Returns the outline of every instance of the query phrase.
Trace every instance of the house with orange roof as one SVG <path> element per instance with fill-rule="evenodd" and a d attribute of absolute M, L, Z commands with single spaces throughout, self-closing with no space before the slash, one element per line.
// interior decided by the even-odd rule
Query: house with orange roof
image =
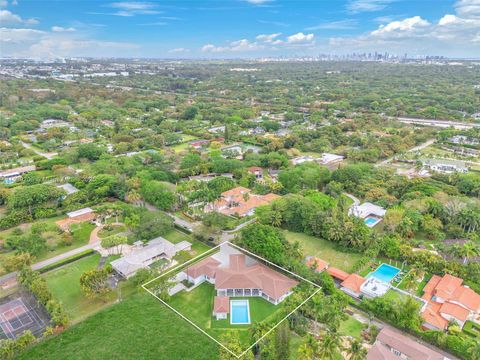
<path fill-rule="evenodd" d="M 219 252 L 189 267 L 184 271 L 186 275 L 186 279 L 196 287 L 206 281 L 214 285 L 218 297 L 254 297 L 261 297 L 275 305 L 280 303 L 293 292 L 293 289 L 299 282 L 259 262 L 251 257 L 244 254 L 227 244 L 223 244 Z M 219 313 L 223 314 L 219 309 Z"/>
<path fill-rule="evenodd" d="M 323 260 L 318 258 L 314 256 L 308 256 L 306 259 L 306 265 L 310 268 L 314 269 L 315 272 L 320 273 L 324 271 L 328 268 L 329 264 Z"/>
<path fill-rule="evenodd" d="M 362 293 L 361 288 L 364 283 L 365 283 L 366 279 L 359 275 L 355 274 L 351 274 L 339 285 L 341 286 L 341 290 L 350 295 L 354 297 L 359 298 Z"/>
<path fill-rule="evenodd" d="M 428 329 L 443 330 L 447 328 L 450 321 L 455 321 L 462 329 L 467 319 L 479 323 L 480 323 L 480 295 L 468 287 L 463 284 L 463 279 L 454 276 L 446 273 L 443 277 L 434 274 L 423 290 L 424 294 L 421 298 L 427 301 L 427 305 L 422 314 L 424 320 L 423 327 Z"/>
<path fill-rule="evenodd" d="M 253 174 L 257 180 L 262 180 L 263 178 L 263 168 L 259 167 L 249 167 L 247 171 L 251 174 Z"/>
<path fill-rule="evenodd" d="M 225 296 L 215 296 L 214 301 L 213 315 L 215 316 L 217 320 L 226 319 L 228 315 L 229 311 L 229 298 Z"/>
<path fill-rule="evenodd" d="M 256 208 L 260 206 L 269 204 L 281 196 L 271 193 L 264 195 L 253 194 L 250 189 L 240 186 L 224 192 L 222 193 L 220 198 L 212 203 L 208 204 L 205 208 L 206 212 L 216 211 L 228 216 L 235 215 L 241 217 L 253 215 Z"/>

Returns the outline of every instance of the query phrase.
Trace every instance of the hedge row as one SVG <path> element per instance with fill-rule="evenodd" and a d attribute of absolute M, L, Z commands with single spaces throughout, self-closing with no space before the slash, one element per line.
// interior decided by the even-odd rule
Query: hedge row
<path fill-rule="evenodd" d="M 68 264 L 76 261 L 80 259 L 94 254 L 96 252 L 92 249 L 87 249 L 87 250 L 58 261 L 54 263 L 48 265 L 38 270 L 39 273 L 44 273 L 55 269 Z"/>

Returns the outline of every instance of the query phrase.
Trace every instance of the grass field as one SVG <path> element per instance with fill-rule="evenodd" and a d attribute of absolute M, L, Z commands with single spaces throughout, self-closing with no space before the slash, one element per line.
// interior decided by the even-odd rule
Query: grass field
<path fill-rule="evenodd" d="M 350 316 L 349 316 L 347 320 L 343 321 L 340 325 L 339 330 L 338 330 L 341 335 L 348 335 L 360 340 L 361 338 L 361 332 L 364 327 L 364 326 L 361 322 Z"/>
<path fill-rule="evenodd" d="M 47 340 L 21 354 L 17 359 L 22 360 L 32 359 L 41 360 L 102 360 L 106 359 L 125 360 L 135 359 L 150 360 L 209 360 L 218 358 L 218 348 L 216 344 L 164 306 L 160 306 L 158 300 L 147 294 L 142 292 L 132 296 L 118 304 L 113 305 L 99 312 L 81 323 L 77 324 L 58 336 Z"/>
<path fill-rule="evenodd" d="M 82 259 L 55 270 L 45 273 L 44 277 L 50 290 L 51 290 L 55 298 L 63 304 L 71 322 L 75 323 L 91 315 L 111 303 L 117 299 L 117 292 L 112 292 L 106 295 L 101 299 L 91 299 L 86 297 L 81 289 L 79 280 L 81 276 L 85 271 L 95 269 L 99 263 L 100 257 L 99 253 Z"/>
<path fill-rule="evenodd" d="M 362 256 L 361 254 L 345 252 L 336 249 L 335 244 L 326 240 L 311 236 L 301 233 L 297 233 L 288 231 L 284 231 L 286 237 L 288 241 L 293 242 L 297 241 L 300 243 L 304 256 L 313 255 L 328 262 L 332 266 L 348 272 L 351 272 L 352 267 L 360 260 Z"/>
<path fill-rule="evenodd" d="M 211 249 L 212 248 L 207 245 L 192 238 L 193 237 L 182 232 L 177 230 L 172 230 L 169 232 L 162 236 L 169 241 L 175 244 L 184 241 L 189 241 L 192 245 L 192 250 L 187 254 L 178 253 L 175 259 L 180 263 L 185 262 L 190 259 L 203 253 Z"/>

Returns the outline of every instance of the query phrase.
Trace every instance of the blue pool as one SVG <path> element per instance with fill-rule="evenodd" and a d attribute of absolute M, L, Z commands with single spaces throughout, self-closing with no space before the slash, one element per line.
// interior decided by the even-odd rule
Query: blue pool
<path fill-rule="evenodd" d="M 248 300 L 231 300 L 230 303 L 231 324 L 250 324 L 249 304 Z"/>
<path fill-rule="evenodd" d="M 370 273 L 367 277 L 374 277 L 379 280 L 386 283 L 390 283 L 392 280 L 401 270 L 397 268 L 387 264 L 384 263 L 378 267 L 375 271 Z"/>
<path fill-rule="evenodd" d="M 368 217 L 364 219 L 364 223 L 369 227 L 372 227 L 376 225 L 380 220 L 378 218 L 372 217 Z"/>

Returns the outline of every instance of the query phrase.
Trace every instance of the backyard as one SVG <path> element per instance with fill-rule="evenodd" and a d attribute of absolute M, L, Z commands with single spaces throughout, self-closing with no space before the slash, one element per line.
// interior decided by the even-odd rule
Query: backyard
<path fill-rule="evenodd" d="M 125 360 L 130 359 L 181 360 L 185 359 L 198 360 L 208 360 L 218 357 L 218 347 L 215 343 L 168 309 L 160 305 L 156 299 L 146 293 L 142 292 L 130 297 L 99 312 L 57 336 L 44 341 L 20 355 L 17 359 L 21 360 L 34 359 L 40 360 L 44 359 L 95 360 L 108 359 Z"/>
<path fill-rule="evenodd" d="M 331 266 L 336 267 L 347 272 L 351 272 L 357 262 L 362 258 L 362 254 L 341 251 L 332 242 L 312 236 L 301 233 L 292 232 L 285 230 L 284 233 L 288 241 L 293 242 L 298 241 L 305 256 L 315 256 L 329 263 Z"/>
<path fill-rule="evenodd" d="M 102 308 L 114 302 L 118 297 L 118 292 L 114 291 L 107 294 L 104 297 L 92 299 L 85 296 L 80 286 L 80 276 L 86 271 L 96 269 L 101 257 L 98 253 L 84 258 L 64 266 L 58 269 L 48 272 L 43 275 L 49 288 L 55 297 L 63 304 L 71 322 L 75 323 L 80 321 L 96 312 Z M 125 286 L 132 286 L 124 282 L 120 285 L 124 291 L 132 291 Z M 107 261 L 114 260 L 112 258 Z"/>

